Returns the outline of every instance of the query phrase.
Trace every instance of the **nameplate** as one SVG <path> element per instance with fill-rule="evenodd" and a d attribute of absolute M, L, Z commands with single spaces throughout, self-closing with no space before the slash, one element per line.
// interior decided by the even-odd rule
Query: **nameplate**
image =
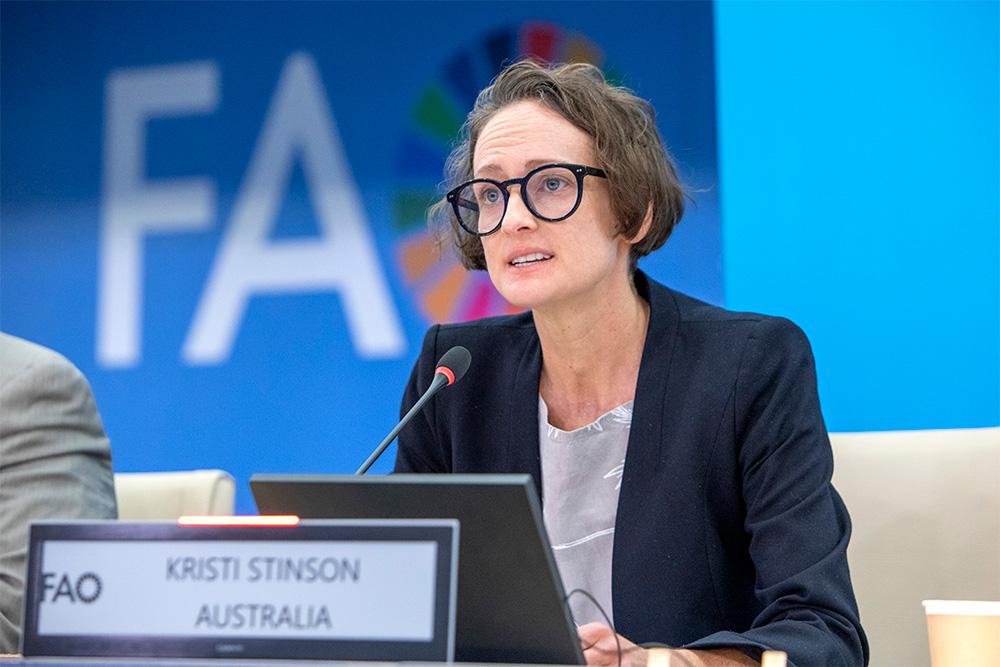
<path fill-rule="evenodd" d="M 31 526 L 22 652 L 25 656 L 61 656 L 372 660 L 453 660 L 458 522 L 453 520 L 303 521 L 295 526 L 182 526 L 170 523 L 36 523 Z"/>

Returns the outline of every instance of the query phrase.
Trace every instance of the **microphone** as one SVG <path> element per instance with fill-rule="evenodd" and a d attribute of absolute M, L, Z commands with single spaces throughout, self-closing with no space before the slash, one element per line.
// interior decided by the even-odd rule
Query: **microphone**
<path fill-rule="evenodd" d="M 385 438 L 356 472 L 355 475 L 363 475 L 380 456 L 402 429 L 440 389 L 458 382 L 467 371 L 471 363 L 471 354 L 465 347 L 455 346 L 450 349 L 441 357 L 435 370 L 435 374 L 430 386 L 394 428 Z"/>

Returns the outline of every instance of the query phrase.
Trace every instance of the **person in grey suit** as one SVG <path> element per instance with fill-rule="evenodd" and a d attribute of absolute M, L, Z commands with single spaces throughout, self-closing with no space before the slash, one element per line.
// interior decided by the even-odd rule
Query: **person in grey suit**
<path fill-rule="evenodd" d="M 88 382 L 76 367 L 62 356 L 46 348 L 0 332 L 0 653 L 18 651 L 29 523 L 37 519 L 114 519 L 117 515 L 112 473 L 110 446 Z"/>

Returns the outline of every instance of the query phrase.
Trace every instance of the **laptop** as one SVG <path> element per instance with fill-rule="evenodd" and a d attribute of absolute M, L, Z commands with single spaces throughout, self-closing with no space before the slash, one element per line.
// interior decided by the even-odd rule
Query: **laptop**
<path fill-rule="evenodd" d="M 394 474 L 389 476 L 257 474 L 249 480 L 260 514 L 291 514 L 310 519 L 454 518 L 460 521 L 460 535 L 455 657 L 457 661 L 550 664 L 584 664 L 580 643 L 565 601 L 565 595 L 544 529 L 540 504 L 530 475 L 464 474 Z"/>

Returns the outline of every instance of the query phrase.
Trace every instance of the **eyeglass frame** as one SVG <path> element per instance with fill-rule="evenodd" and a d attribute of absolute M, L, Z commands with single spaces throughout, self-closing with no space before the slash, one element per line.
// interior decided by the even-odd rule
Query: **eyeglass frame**
<path fill-rule="evenodd" d="M 446 199 L 451 205 L 459 225 L 465 232 L 481 237 L 493 234 L 501 228 L 509 206 L 510 195 L 509 186 L 516 184 L 521 185 L 521 198 L 529 212 L 538 219 L 548 222 L 559 222 L 565 220 L 574 214 L 581 204 L 584 190 L 584 179 L 587 175 L 608 179 L 604 170 L 590 166 L 570 163 L 547 163 L 531 169 L 522 177 L 500 181 L 488 178 L 478 178 L 467 181 L 455 187 L 446 194 Z M 530 178 L 541 171 L 555 167 L 568 169 L 577 177 L 577 198 L 569 212 L 562 216 L 555 218 L 546 217 L 538 213 L 531 202 L 530 196 L 525 196 L 525 186 Z M 504 196 L 504 209 L 495 227 L 487 232 L 472 231 L 464 224 L 460 211 L 458 194 L 465 188 L 476 183 L 489 183 L 497 186 Z"/>

